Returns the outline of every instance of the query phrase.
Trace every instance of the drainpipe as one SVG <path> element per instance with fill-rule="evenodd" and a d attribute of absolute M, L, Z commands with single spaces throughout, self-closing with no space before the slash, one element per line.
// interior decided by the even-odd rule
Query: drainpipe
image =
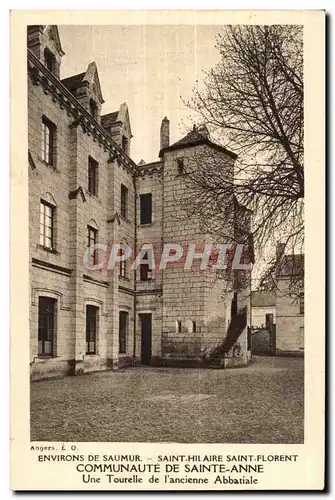
<path fill-rule="evenodd" d="M 137 280 L 137 273 L 135 268 L 134 270 L 134 303 L 133 307 L 134 313 L 133 338 L 133 366 L 135 366 L 136 354 L 136 329 L 137 321 L 136 304 L 137 296 L 136 298 Z M 134 208 L 134 217 L 135 221 L 134 230 L 134 245 L 135 257 L 136 259 L 137 245 L 137 203 L 136 180 L 136 172 L 133 178 L 134 194 L 135 201 Z"/>

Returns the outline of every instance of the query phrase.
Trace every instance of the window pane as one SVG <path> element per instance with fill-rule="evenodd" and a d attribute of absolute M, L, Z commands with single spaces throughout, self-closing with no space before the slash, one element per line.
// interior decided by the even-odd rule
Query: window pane
<path fill-rule="evenodd" d="M 98 307 L 90 305 L 86 305 L 86 354 L 94 354 L 96 351 L 96 339 L 97 325 L 98 311 Z"/>
<path fill-rule="evenodd" d="M 146 194 L 140 195 L 140 223 L 143 224 L 150 224 L 152 221 L 152 195 L 153 194 L 150 193 Z"/>

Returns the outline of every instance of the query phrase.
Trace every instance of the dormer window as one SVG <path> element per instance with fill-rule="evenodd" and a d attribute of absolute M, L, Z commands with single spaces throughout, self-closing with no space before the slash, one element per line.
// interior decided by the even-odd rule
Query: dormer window
<path fill-rule="evenodd" d="M 122 148 L 127 154 L 128 152 L 128 148 L 129 142 L 127 137 L 123 135 L 122 138 Z"/>
<path fill-rule="evenodd" d="M 90 99 L 89 105 L 90 109 L 90 113 L 93 118 L 96 119 L 97 119 L 97 110 L 98 110 L 96 102 L 92 99 Z"/>
<path fill-rule="evenodd" d="M 50 72 L 54 73 L 55 69 L 55 58 L 51 51 L 50 50 L 46 48 L 44 51 L 44 64 Z"/>

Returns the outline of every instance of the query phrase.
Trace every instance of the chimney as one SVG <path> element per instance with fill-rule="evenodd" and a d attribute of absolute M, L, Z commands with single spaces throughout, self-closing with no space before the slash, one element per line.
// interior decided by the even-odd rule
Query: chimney
<path fill-rule="evenodd" d="M 160 149 L 163 149 L 168 147 L 169 145 L 169 129 L 170 129 L 169 125 L 170 123 L 166 116 L 162 121 L 160 131 Z"/>

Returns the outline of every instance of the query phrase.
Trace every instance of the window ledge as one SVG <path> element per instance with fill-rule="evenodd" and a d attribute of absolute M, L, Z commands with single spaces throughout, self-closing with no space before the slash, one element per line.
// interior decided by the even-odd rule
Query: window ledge
<path fill-rule="evenodd" d="M 39 156 L 38 155 L 38 159 L 40 162 L 51 170 L 52 170 L 57 173 L 60 173 L 60 169 L 59 171 L 56 166 L 53 165 L 48 163 Z"/>
<path fill-rule="evenodd" d="M 42 361 L 50 360 L 52 359 L 56 359 L 60 357 L 55 355 L 50 355 L 40 354 L 35 359 Z"/>
<path fill-rule="evenodd" d="M 54 254 L 56 255 L 60 255 L 60 252 L 59 252 L 54 249 L 53 249 L 39 244 L 37 245 L 38 249 L 45 251 L 48 253 Z"/>
<path fill-rule="evenodd" d="M 129 282 L 132 280 L 128 277 L 127 277 L 119 275 L 119 279 L 123 281 Z"/>
<path fill-rule="evenodd" d="M 153 222 L 149 223 L 141 224 L 139 224 L 139 226 L 145 228 L 145 227 L 149 227 L 153 226 Z"/>
<path fill-rule="evenodd" d="M 98 196 L 93 194 L 87 190 L 85 192 L 87 195 L 88 196 L 93 199 L 94 199 L 99 203 L 101 204 L 101 201 Z"/>

